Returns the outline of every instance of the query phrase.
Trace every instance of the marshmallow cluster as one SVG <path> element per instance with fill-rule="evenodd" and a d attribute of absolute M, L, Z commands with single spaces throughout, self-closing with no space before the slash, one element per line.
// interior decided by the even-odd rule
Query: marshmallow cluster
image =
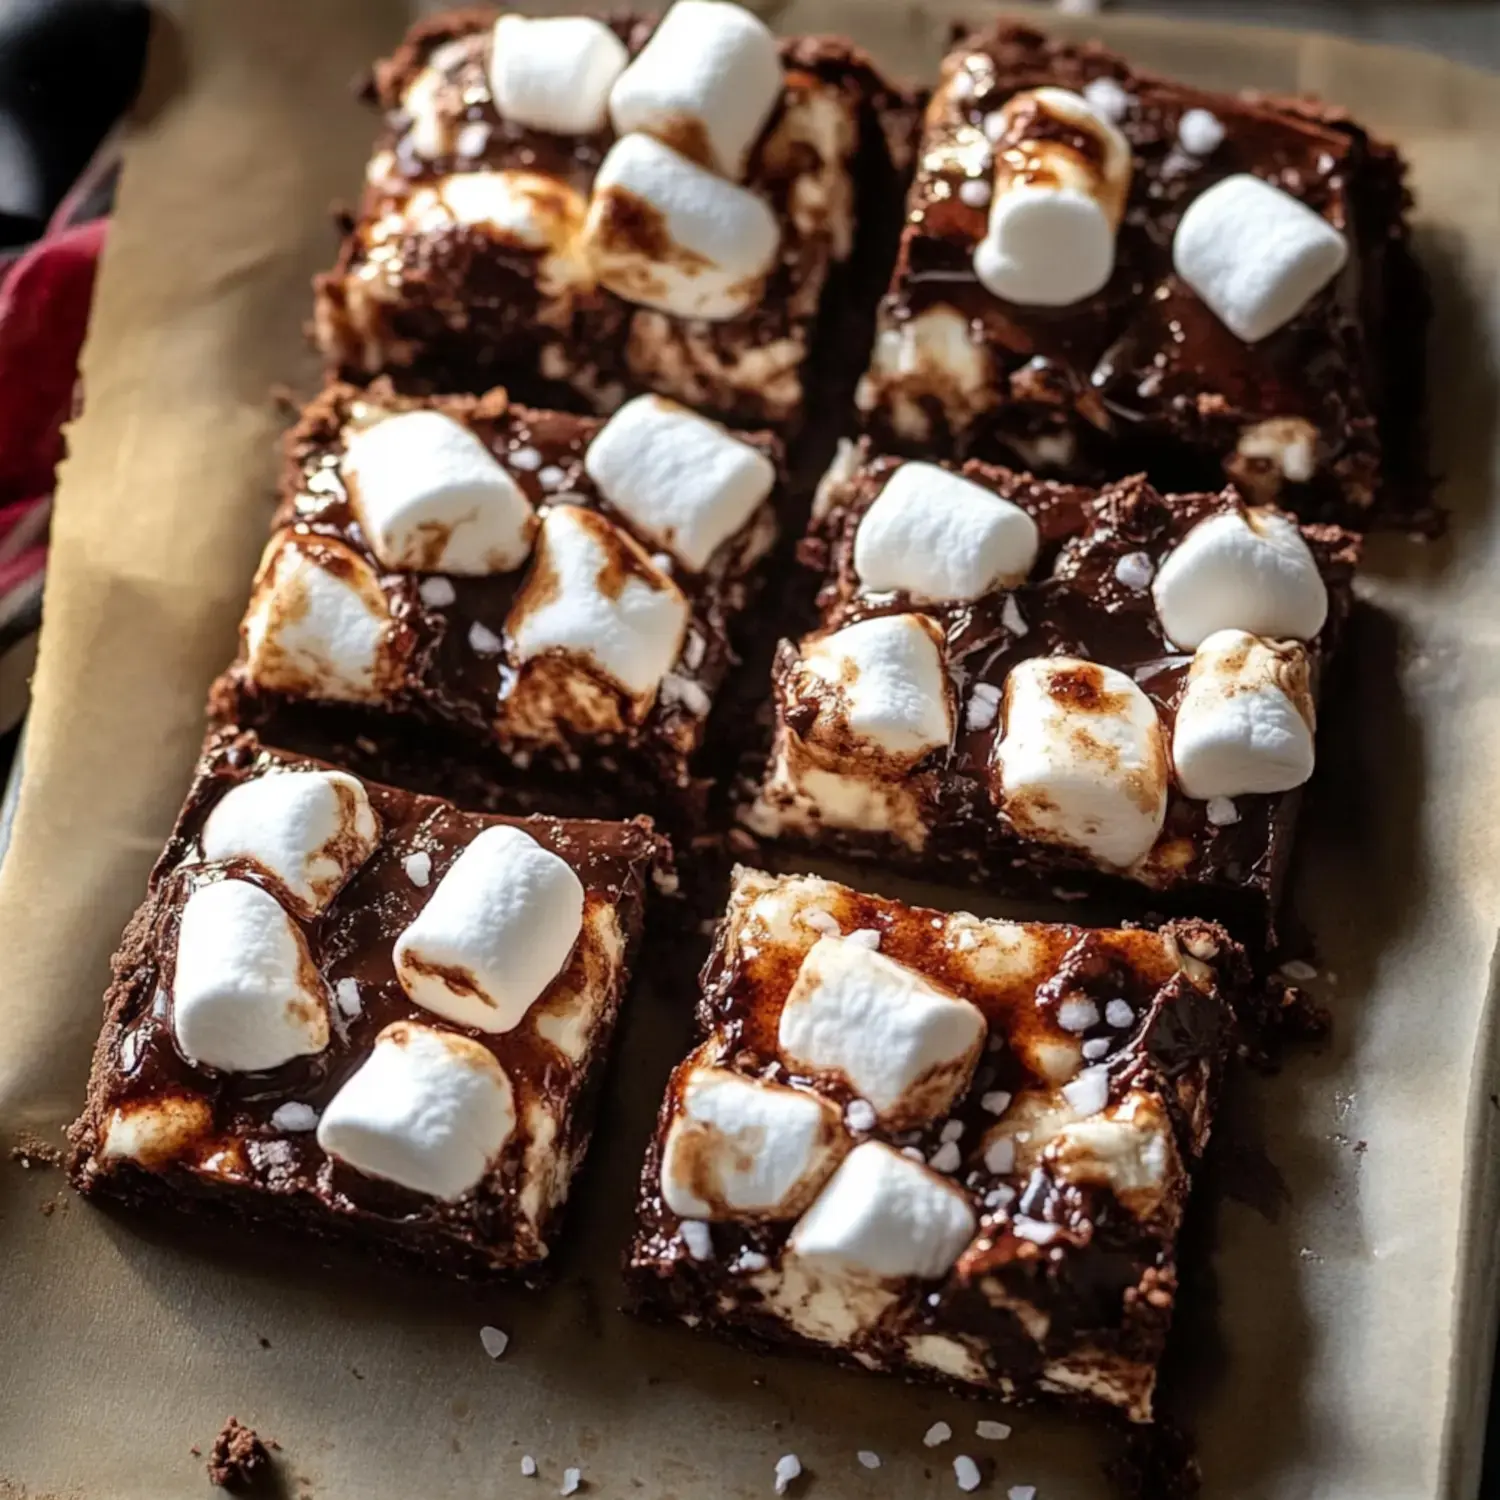
<path fill-rule="evenodd" d="M 585 455 L 585 470 L 606 501 L 638 531 L 693 571 L 705 570 L 715 551 L 745 526 L 771 493 L 776 468 L 764 454 L 719 425 L 659 396 L 645 395 L 628 402 L 615 413 L 593 439 Z"/>
<path fill-rule="evenodd" d="M 680 1112 L 674 1117 L 664 1143 L 660 1176 L 663 1199 L 670 1211 L 690 1219 L 762 1218 L 772 1220 L 794 1218 L 803 1211 L 851 1144 L 836 1108 L 814 1092 L 748 1078 L 720 1068 L 699 1067 L 689 1071 L 682 1083 Z"/>
<path fill-rule="evenodd" d="M 969 1002 L 934 985 L 920 973 L 848 938 L 825 936 L 808 951 L 779 1017 L 778 1048 L 793 1071 L 837 1075 L 857 1094 L 868 1101 L 887 1128 L 903 1129 L 922 1124 L 943 1113 L 968 1086 L 987 1031 L 982 1013 Z"/>
<path fill-rule="evenodd" d="M 519 566 L 529 553 L 535 519 L 531 505 L 517 484 L 474 433 L 453 419 L 434 410 L 414 410 L 380 417 L 348 432 L 341 466 L 351 502 L 372 552 L 387 569 L 474 575 L 508 572 Z"/>
<path fill-rule="evenodd" d="M 1176 717 L 1171 753 L 1183 792 L 1196 799 L 1285 792 L 1306 783 L 1314 769 L 1314 715 L 1306 650 L 1296 643 L 1266 641 L 1240 630 L 1226 629 L 1209 636 L 1196 649 Z"/>
<path fill-rule="evenodd" d="M 377 1037 L 369 1057 L 332 1098 L 317 1125 L 316 1142 L 328 1155 L 362 1173 L 448 1202 L 476 1187 L 517 1128 L 512 1083 L 490 1050 L 469 1038 L 409 1021 L 388 1025 Z"/>
<path fill-rule="evenodd" d="M 1186 207 L 1174 236 L 1172 250 L 1175 272 L 1238 338 L 1255 344 L 1291 321 L 1346 265 L 1350 249 L 1344 234 L 1311 208 L 1287 192 L 1250 174 L 1235 174 L 1216 182 Z"/>
<path fill-rule="evenodd" d="M 1037 526 L 1024 509 L 984 487 L 930 463 L 908 462 L 895 469 L 858 525 L 852 559 L 862 587 L 872 592 L 901 591 L 918 603 L 971 601 L 1000 587 L 1014 586 L 1024 580 L 1035 562 L 1039 543 Z"/>
<path fill-rule="evenodd" d="M 1316 561 L 1294 519 L 1274 510 L 1237 508 L 1212 515 L 1192 528 L 1159 566 L 1151 589 L 1158 615 L 1169 642 L 1183 650 L 1192 650 L 1217 631 L 1232 627 L 1259 635 L 1307 641 L 1319 634 L 1329 612 L 1327 590 Z"/>
<path fill-rule="evenodd" d="M 247 860 L 280 884 L 291 904 L 307 917 L 323 910 L 355 871 L 374 852 L 379 836 L 378 822 L 363 783 L 342 771 L 299 770 L 264 774 L 231 787 L 208 814 L 199 839 L 205 861 Z"/>
<path fill-rule="evenodd" d="M 992 749 L 992 792 L 1007 819 L 1021 836 L 1081 850 L 1101 864 L 1121 870 L 1132 866 L 1149 852 L 1164 826 L 1168 790 L 1168 762 L 1163 732 L 1154 705 L 1130 676 L 1094 662 L 1065 657 L 1037 657 L 1018 663 L 1007 676 L 1003 699 L 1003 732 Z"/>
<path fill-rule="evenodd" d="M 1064 307 L 1100 292 L 1113 274 L 1116 238 L 1132 177 L 1132 152 L 1120 129 L 1082 96 L 1063 89 L 1044 87 L 1016 94 L 1002 107 L 995 130 L 995 175 L 986 235 L 973 253 L 974 274 L 992 295 L 1020 305 Z M 1083 135 L 1094 148 L 1085 153 L 1067 142 L 1066 135 Z"/>
<path fill-rule="evenodd" d="M 416 1004 L 456 1024 L 492 1034 L 512 1031 L 568 962 L 583 926 L 584 889 L 572 867 L 519 828 L 499 824 L 482 830 L 462 851 L 394 946 L 397 979 Z"/>
<path fill-rule="evenodd" d="M 261 688 L 324 699 L 366 702 L 381 700 L 394 667 L 390 610 L 373 568 L 355 551 L 329 538 L 306 539 L 285 532 L 270 542 L 256 577 L 242 633 L 246 673 Z"/>
<path fill-rule="evenodd" d="M 656 567 L 634 539 L 597 512 L 570 505 L 550 507 L 543 518 L 532 569 L 512 605 L 507 627 L 518 665 L 552 663 L 562 678 L 553 717 L 589 722 L 599 709 L 590 686 L 599 683 L 625 700 L 627 718 L 636 722 L 648 711 L 665 676 L 682 651 L 690 609 L 680 589 Z M 589 700 L 590 708 L 569 705 L 569 690 Z"/>

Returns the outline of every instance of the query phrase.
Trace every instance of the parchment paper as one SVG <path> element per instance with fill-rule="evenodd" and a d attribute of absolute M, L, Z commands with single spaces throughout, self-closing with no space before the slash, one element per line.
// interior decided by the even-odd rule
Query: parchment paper
<path fill-rule="evenodd" d="M 1213 1296 L 1183 1315 L 1208 1497 L 1416 1500 L 1473 1494 L 1494 1321 L 1496 1053 L 1488 994 L 1500 899 L 1500 526 L 1495 493 L 1497 363 L 1500 346 L 1500 81 L 1436 59 L 1306 37 L 1122 21 L 1095 28 L 1143 62 L 1209 83 L 1318 91 L 1397 136 L 1415 164 L 1422 241 L 1438 300 L 1433 419 L 1453 531 L 1435 547 L 1382 538 L 1372 546 L 1349 690 L 1328 718 L 1299 903 L 1322 951 L 1337 1028 L 1328 1049 L 1237 1088 L 1225 1131 L 1264 1148 L 1258 1207 L 1228 1198 L 1216 1214 Z M 318 1497 L 493 1497 L 556 1493 L 564 1465 L 579 1465 L 593 1496 L 765 1497 L 780 1453 L 799 1453 L 814 1497 L 951 1496 L 955 1452 L 985 1457 L 989 1492 L 1035 1483 L 1041 1500 L 1104 1495 L 1097 1460 L 1110 1444 L 1058 1419 L 1021 1413 L 1008 1444 L 976 1440 L 972 1423 L 995 1408 L 790 1360 L 753 1360 L 682 1331 L 639 1327 L 614 1312 L 633 1181 L 656 1093 L 684 1038 L 686 996 L 638 996 L 555 1288 L 470 1298 L 401 1282 L 331 1277 L 256 1244 L 205 1254 L 181 1233 L 111 1219 L 69 1198 L 57 1173 L 0 1162 L 0 1497 L 156 1500 L 205 1494 L 202 1447 L 231 1411 L 280 1442 L 288 1493 Z M 399 35 L 403 7 L 392 0 L 199 0 L 156 34 L 148 108 L 133 141 L 85 358 L 86 408 L 61 485 L 21 803 L 0 886 L 0 1141 L 27 1129 L 53 1139 L 79 1106 L 111 950 L 186 786 L 206 683 L 228 657 L 269 508 L 274 382 L 313 379 L 300 336 L 310 274 L 332 256 L 327 202 L 355 194 L 373 123 L 346 93 L 346 80 Z M 931 73 L 953 11 L 807 1 L 778 9 L 782 29 L 848 29 L 902 74 Z M 477 1335 L 487 1321 L 513 1334 L 506 1358 L 492 1364 Z M 921 1434 L 939 1416 L 955 1427 L 954 1443 L 927 1451 Z M 882 1455 L 878 1472 L 856 1465 L 861 1447 Z M 521 1478 L 521 1454 L 536 1456 L 541 1476 Z M 996 908 L 949 892 L 944 904 Z"/>

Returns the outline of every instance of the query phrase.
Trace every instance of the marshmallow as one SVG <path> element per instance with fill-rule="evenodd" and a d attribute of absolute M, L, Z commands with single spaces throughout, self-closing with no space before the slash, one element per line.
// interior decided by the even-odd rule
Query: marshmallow
<path fill-rule="evenodd" d="M 659 396 L 645 395 L 626 403 L 608 420 L 589 445 L 584 458 L 585 471 L 607 501 L 630 522 L 637 533 L 666 549 L 693 571 L 703 571 L 716 549 L 741 529 L 772 492 L 776 468 L 766 456 L 719 425 Z"/>
<path fill-rule="evenodd" d="M 393 667 L 391 645 L 392 623 L 385 597 L 372 567 L 352 549 L 326 538 L 307 539 L 285 533 L 270 542 L 258 572 L 242 631 L 246 673 L 259 687 L 294 695 L 346 701 L 380 701 Z"/>
<path fill-rule="evenodd" d="M 1270 642 L 1237 630 L 1222 630 L 1209 637 L 1196 651 L 1177 713 L 1171 752 L 1182 791 L 1196 799 L 1285 792 L 1305 783 L 1314 768 L 1314 715 L 1306 650 L 1295 643 Z"/>
<path fill-rule="evenodd" d="M 470 1038 L 411 1022 L 396 1022 L 379 1033 L 368 1058 L 331 1099 L 317 1126 L 316 1142 L 328 1154 L 360 1172 L 449 1202 L 478 1185 L 516 1128 L 516 1115 L 511 1082 L 491 1052 Z"/>
<path fill-rule="evenodd" d="M 103 1158 L 125 1157 L 154 1168 L 187 1156 L 209 1136 L 212 1129 L 213 1113 L 209 1100 L 200 1096 L 169 1094 L 133 1101 L 113 1108 L 105 1125 L 99 1153 Z"/>
<path fill-rule="evenodd" d="M 302 933 L 276 898 L 257 886 L 236 878 L 200 886 L 190 895 L 181 916 L 171 994 L 173 1031 L 180 1051 L 193 1062 L 232 1073 L 273 1069 L 295 1057 L 318 1053 L 329 1043 L 329 1029 L 324 989 Z"/>
<path fill-rule="evenodd" d="M 920 602 L 970 601 L 997 588 L 1015 586 L 1027 576 L 1037 556 L 1039 537 L 1035 522 L 1021 507 L 977 484 L 929 463 L 907 462 L 894 471 L 860 522 L 854 543 L 854 566 L 864 588 L 871 591 L 904 591 Z"/>
<path fill-rule="evenodd" d="M 949 1270 L 975 1233 L 977 1222 L 966 1195 L 949 1182 L 882 1143 L 866 1142 L 852 1150 L 791 1234 L 787 1250 L 798 1259 L 833 1276 L 850 1273 L 881 1278 L 939 1278 Z"/>
<path fill-rule="evenodd" d="M 665 1140 L 661 1166 L 661 1191 L 668 1209 L 682 1217 L 694 1219 L 758 1218 L 795 1219 L 806 1207 L 850 1145 L 837 1109 L 814 1093 L 752 1079 L 719 1068 L 695 1068 L 683 1083 L 680 1112 L 673 1120 Z"/>
<path fill-rule="evenodd" d="M 1159 1206 L 1172 1179 L 1181 1177 L 1181 1166 L 1168 1118 L 1157 1099 L 1139 1092 L 1108 1114 L 1067 1124 L 1056 1134 L 1043 1155 L 1052 1176 L 1060 1182 L 1105 1187 L 1129 1210 L 1144 1218 Z"/>
<path fill-rule="evenodd" d="M 759 19 L 739 6 L 717 0 L 677 0 L 660 22 L 648 43 L 616 82 L 609 98 L 610 116 L 619 135 L 640 132 L 653 136 L 717 173 L 737 181 L 743 177 L 749 154 L 782 94 L 782 71 L 776 39 Z"/>
<path fill-rule="evenodd" d="M 1350 248 L 1343 234 L 1314 210 L 1281 189 L 1249 174 L 1236 174 L 1214 184 L 1193 201 L 1183 213 L 1172 242 L 1174 271 L 1230 330 L 1245 343 L 1257 343 L 1287 323 L 1344 268 Z"/>
<path fill-rule="evenodd" d="M 780 249 L 780 227 L 765 199 L 703 168 L 648 135 L 632 134 L 617 140 L 598 170 L 582 241 L 601 285 L 627 301 L 679 317 L 721 321 L 743 314 L 757 303 Z"/>
<path fill-rule="evenodd" d="M 329 903 L 355 871 L 375 851 L 380 828 L 363 783 L 343 772 L 309 770 L 268 773 L 232 786 L 210 812 L 199 836 L 204 860 L 246 859 L 278 881 L 302 915 L 314 915 Z"/>
<path fill-rule="evenodd" d="M 1133 173 L 1131 148 L 1117 127 L 1082 96 L 1058 88 L 1039 88 L 1014 95 L 999 112 L 995 181 L 986 235 L 973 254 L 974 273 L 992 295 L 1022 305 L 1065 306 L 1093 295 L 1105 286 L 1113 273 L 1116 237 Z M 1066 140 L 1081 133 L 1091 145 L 1083 152 Z"/>
<path fill-rule="evenodd" d="M 1328 594 L 1316 561 L 1294 519 L 1273 510 L 1235 509 L 1211 516 L 1194 527 L 1160 564 L 1152 588 L 1158 616 L 1169 641 L 1180 649 L 1192 650 L 1217 631 L 1233 628 L 1268 637 L 1307 640 L 1317 635 L 1327 618 Z"/>
<path fill-rule="evenodd" d="M 348 432 L 342 466 L 352 504 L 372 551 L 385 568 L 464 575 L 510 572 L 526 559 L 535 522 L 531 505 L 513 479 L 472 431 L 449 417 L 433 410 L 415 410 L 386 416 Z"/>
<path fill-rule="evenodd" d="M 836 761 L 853 756 L 892 763 L 898 769 L 908 769 L 925 754 L 948 745 L 952 735 L 954 711 L 939 628 L 920 614 L 903 614 L 868 618 L 805 644 L 792 689 L 822 698 L 817 718 L 803 736 L 809 746 Z"/>
<path fill-rule="evenodd" d="M 490 88 L 496 108 L 503 118 L 533 129 L 561 135 L 587 135 L 601 131 L 607 123 L 610 91 L 630 61 L 626 47 L 609 27 L 595 18 L 579 16 L 532 18 L 505 13 L 495 23 L 489 67 Z"/>
<path fill-rule="evenodd" d="M 451 865 L 419 913 L 395 942 L 394 959 L 398 981 L 414 1002 L 451 1022 L 489 1033 L 512 1031 L 568 962 L 583 926 L 584 888 L 570 865 L 515 826 L 495 825 L 481 831 Z"/>
<path fill-rule="evenodd" d="M 1061 656 L 1030 658 L 1011 669 L 1004 688 L 1004 733 L 995 743 L 992 767 L 996 798 L 1005 815 L 1021 836 L 1082 850 L 1103 865 L 1125 869 L 1147 854 L 1164 824 L 1168 785 L 1167 757 L 1161 725 L 1152 702 L 1128 675 L 1096 663 Z"/>
<path fill-rule="evenodd" d="M 967 1087 L 987 1035 L 985 1017 L 973 1004 L 932 984 L 923 975 L 852 939 L 824 936 L 807 952 L 781 1012 L 777 1042 L 783 1058 L 794 1071 L 838 1073 L 858 1095 L 868 1101 L 888 1129 L 905 1129 L 943 1114 Z"/>
<path fill-rule="evenodd" d="M 578 660 L 635 700 L 635 717 L 644 716 L 669 668 L 681 652 L 689 616 L 688 603 L 676 585 L 656 568 L 634 540 L 600 514 L 570 505 L 551 507 L 544 517 L 533 568 L 514 602 L 507 626 L 519 664 L 553 652 Z"/>

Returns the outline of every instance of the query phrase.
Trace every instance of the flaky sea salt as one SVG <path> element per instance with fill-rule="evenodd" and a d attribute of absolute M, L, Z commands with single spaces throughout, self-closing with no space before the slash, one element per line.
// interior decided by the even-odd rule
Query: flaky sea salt
<path fill-rule="evenodd" d="M 775 1479 L 774 1487 L 776 1495 L 785 1495 L 790 1485 L 802 1472 L 802 1466 L 796 1454 L 785 1454 L 777 1460 L 774 1471 Z"/>
<path fill-rule="evenodd" d="M 960 1455 L 952 1461 L 955 1479 L 959 1489 L 968 1492 L 977 1489 L 981 1481 L 981 1473 L 975 1460 L 967 1455 Z"/>
<path fill-rule="evenodd" d="M 501 1358 L 509 1345 L 509 1336 L 505 1331 L 490 1325 L 486 1325 L 480 1329 L 481 1343 L 486 1354 L 493 1359 Z"/>

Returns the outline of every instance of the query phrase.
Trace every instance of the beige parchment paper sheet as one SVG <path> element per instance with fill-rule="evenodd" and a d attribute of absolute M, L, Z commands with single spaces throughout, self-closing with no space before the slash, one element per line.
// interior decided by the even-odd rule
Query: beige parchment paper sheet
<path fill-rule="evenodd" d="M 1262 1148 L 1286 1187 L 1276 1214 L 1227 1199 L 1217 1213 L 1213 1296 L 1184 1323 L 1203 1347 L 1189 1361 L 1208 1497 L 1422 1500 L 1473 1494 L 1494 1315 L 1495 1053 L 1488 998 L 1500 899 L 1500 522 L 1494 470 L 1500 323 L 1500 80 L 1432 58 L 1302 37 L 1122 21 L 1096 29 L 1143 62 L 1209 83 L 1317 91 L 1396 135 L 1414 163 L 1422 239 L 1437 294 L 1434 425 L 1452 534 L 1430 548 L 1385 538 L 1373 545 L 1351 689 L 1326 728 L 1321 811 L 1310 821 L 1299 905 L 1320 942 L 1337 1029 L 1329 1048 L 1237 1089 L 1227 1129 Z M 455 1295 L 402 1282 L 331 1277 L 258 1243 L 205 1255 L 178 1231 L 113 1220 L 69 1198 L 57 1173 L 0 1162 L 0 1497 L 169 1500 L 208 1492 L 196 1457 L 231 1411 L 281 1442 L 289 1495 L 457 1500 L 556 1493 L 564 1465 L 579 1465 L 594 1496 L 692 1500 L 769 1495 L 776 1456 L 799 1453 L 816 1498 L 953 1495 L 952 1454 L 985 1456 L 990 1494 L 1027 1482 L 1046 1500 L 1102 1496 L 1101 1440 L 1053 1417 L 1022 1413 L 1005 1445 L 973 1438 L 985 1405 L 789 1360 L 752 1360 L 680 1330 L 641 1328 L 618 1315 L 616 1263 L 654 1097 L 683 1039 L 685 996 L 638 996 L 554 1288 L 543 1294 Z M 391 0 L 196 0 L 158 29 L 147 106 L 133 140 L 85 357 L 86 407 L 63 478 L 19 817 L 0 881 L 0 1141 L 27 1129 L 53 1138 L 79 1105 L 110 952 L 187 784 L 205 685 L 227 657 L 268 514 L 276 381 L 310 388 L 314 370 L 300 340 L 309 275 L 332 255 L 326 205 L 354 194 L 373 123 L 347 94 L 347 80 L 399 34 L 405 8 Z M 931 74 L 955 9 L 805 2 L 779 8 L 780 28 L 849 30 L 904 76 Z M 492 1364 L 477 1336 L 486 1321 L 511 1331 L 511 1352 Z M 940 1416 L 959 1438 L 929 1451 L 920 1436 Z M 540 1478 L 520 1477 L 521 1454 L 537 1456 Z M 882 1455 L 874 1473 L 856 1465 L 861 1447 Z"/>

